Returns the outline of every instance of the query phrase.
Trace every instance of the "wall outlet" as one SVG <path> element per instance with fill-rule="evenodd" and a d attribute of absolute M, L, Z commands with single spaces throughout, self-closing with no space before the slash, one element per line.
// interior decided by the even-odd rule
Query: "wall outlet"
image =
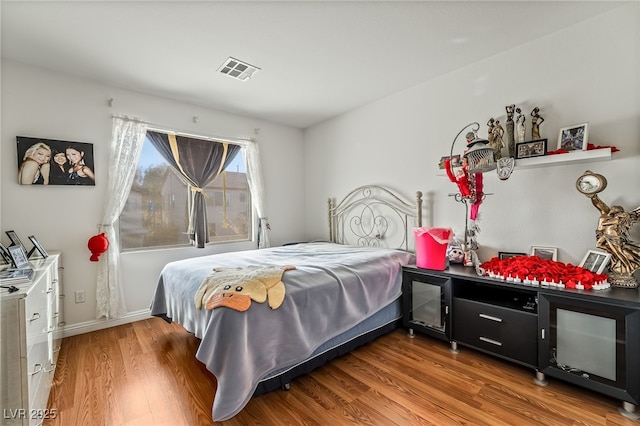
<path fill-rule="evenodd" d="M 85 294 L 84 290 L 77 290 L 79 291 L 75 291 L 75 302 L 76 304 L 85 302 Z"/>

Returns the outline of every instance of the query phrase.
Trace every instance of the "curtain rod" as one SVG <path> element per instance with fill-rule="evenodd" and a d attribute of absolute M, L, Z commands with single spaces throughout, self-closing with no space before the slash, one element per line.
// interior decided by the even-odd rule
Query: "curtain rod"
<path fill-rule="evenodd" d="M 112 114 L 112 118 L 120 118 L 134 121 L 146 124 L 148 130 L 166 133 L 173 133 L 180 136 L 193 137 L 205 140 L 212 140 L 237 144 L 249 142 L 257 142 L 252 138 L 236 138 L 206 135 L 203 135 L 175 129 L 168 129 L 156 124 L 148 122 L 137 117 L 135 117 L 117 114 Z"/>

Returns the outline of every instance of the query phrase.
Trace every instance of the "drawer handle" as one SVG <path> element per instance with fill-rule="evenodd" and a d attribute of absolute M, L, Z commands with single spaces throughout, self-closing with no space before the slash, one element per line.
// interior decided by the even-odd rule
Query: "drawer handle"
<path fill-rule="evenodd" d="M 44 369 L 42 370 L 46 373 L 49 373 L 55 370 L 56 365 L 52 363 L 50 364 L 50 369 Z"/>
<path fill-rule="evenodd" d="M 480 340 L 485 342 L 488 343 L 498 346 L 502 346 L 502 343 L 498 341 L 484 337 L 480 336 L 482 337 L 479 337 Z"/>
<path fill-rule="evenodd" d="M 40 318 L 40 314 L 38 312 L 34 312 L 30 320 L 29 321 L 31 322 L 39 319 Z"/>
<path fill-rule="evenodd" d="M 29 373 L 27 374 L 31 376 L 32 376 L 41 372 L 42 370 L 42 364 L 38 363 L 36 363 L 34 367 L 35 367 L 35 370 L 33 372 Z"/>
<path fill-rule="evenodd" d="M 62 327 L 66 326 L 66 321 L 62 321 L 58 323 L 59 328 L 60 327 Z"/>
<path fill-rule="evenodd" d="M 43 328 L 43 332 L 47 333 L 51 333 L 55 330 L 55 326 L 53 325 L 49 326 L 48 328 L 44 329 Z"/>
<path fill-rule="evenodd" d="M 501 318 L 492 316 L 485 314 L 480 313 L 478 317 L 482 318 L 497 322 L 501 322 L 503 321 Z"/>

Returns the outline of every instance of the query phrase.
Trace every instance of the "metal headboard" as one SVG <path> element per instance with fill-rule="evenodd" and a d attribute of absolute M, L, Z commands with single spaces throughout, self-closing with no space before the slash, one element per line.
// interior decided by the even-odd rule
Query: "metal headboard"
<path fill-rule="evenodd" d="M 341 244 L 395 248 L 410 250 L 409 243 L 413 241 L 411 237 L 414 226 L 422 227 L 422 192 L 417 191 L 415 205 L 407 202 L 390 190 L 384 187 L 376 185 L 366 185 L 354 189 L 337 204 L 329 197 L 328 202 L 329 236 L 331 241 Z"/>

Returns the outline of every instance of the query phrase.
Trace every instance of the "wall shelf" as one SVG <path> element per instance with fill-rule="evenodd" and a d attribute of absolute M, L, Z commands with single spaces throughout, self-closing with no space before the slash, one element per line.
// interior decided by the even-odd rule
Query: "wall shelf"
<path fill-rule="evenodd" d="M 516 159 L 514 171 L 525 169 L 564 165 L 603 161 L 607 161 L 612 159 L 612 148 L 600 148 L 584 151 L 577 151 L 561 154 L 548 155 L 537 157 L 521 159 Z M 436 175 L 439 176 L 446 176 L 446 171 L 443 169 L 438 169 Z M 459 169 L 454 168 L 454 173 Z"/>
<path fill-rule="evenodd" d="M 575 151 L 563 154 L 545 155 L 545 156 L 522 159 L 517 159 L 515 165 L 515 170 L 520 169 L 533 168 L 582 163 L 602 161 L 607 161 L 612 159 L 612 152 L 611 148 L 600 148 L 586 151 Z"/>

